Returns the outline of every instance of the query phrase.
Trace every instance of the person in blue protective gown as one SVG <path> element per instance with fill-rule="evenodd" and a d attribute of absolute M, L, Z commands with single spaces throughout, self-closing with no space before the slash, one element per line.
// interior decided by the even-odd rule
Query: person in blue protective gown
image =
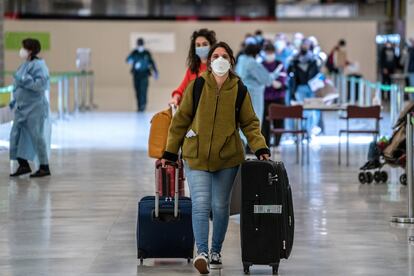
<path fill-rule="evenodd" d="M 277 69 L 270 73 L 262 64 L 257 62 L 256 58 L 260 51 L 260 48 L 254 44 L 250 44 L 246 46 L 244 53 L 245 57 L 243 63 L 237 64 L 236 68 L 236 72 L 238 72 L 239 76 L 242 81 L 246 86 L 250 95 L 254 111 L 260 122 L 261 125 L 264 113 L 265 101 L 264 94 L 266 86 L 271 86 L 276 85 L 275 81 L 278 77 L 283 66 Z M 247 144 L 246 138 L 242 133 L 241 137 L 245 145 Z M 250 149 L 246 146 L 246 152 L 251 153 Z"/>
<path fill-rule="evenodd" d="M 45 93 L 49 88 L 49 71 L 44 60 L 38 58 L 41 48 L 40 42 L 35 39 L 25 39 L 22 43 L 22 47 L 18 55 L 24 60 L 23 64 L 19 67 L 14 76 L 14 84 L 13 99 L 10 104 L 10 108 L 14 110 L 15 117 L 10 136 L 10 160 L 18 160 L 19 166 L 16 172 L 9 176 L 13 177 L 31 173 L 31 169 L 29 165 L 28 161 L 38 160 L 40 165 L 38 170 L 29 177 L 41 177 L 50 175 L 48 155 L 48 147 L 46 128 L 46 124 L 49 120 L 49 105 Z"/>
<path fill-rule="evenodd" d="M 277 69 L 270 73 L 262 64 L 257 62 L 256 58 L 260 51 L 260 49 L 257 45 L 251 44 L 247 45 L 244 53 L 246 57 L 242 65 L 238 64 L 236 68 L 236 72 L 238 72 L 239 76 L 243 82 L 246 86 L 250 94 L 254 110 L 256 114 L 261 122 L 263 118 L 264 108 L 264 92 L 266 86 L 272 86 L 279 75 L 282 68 Z"/>

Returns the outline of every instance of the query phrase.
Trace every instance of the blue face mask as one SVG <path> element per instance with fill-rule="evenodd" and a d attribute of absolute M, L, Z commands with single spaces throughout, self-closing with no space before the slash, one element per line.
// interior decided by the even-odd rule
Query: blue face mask
<path fill-rule="evenodd" d="M 210 50 L 210 46 L 204 46 L 202 47 L 196 47 L 196 55 L 201 59 L 206 59 L 208 56 L 208 54 Z"/>

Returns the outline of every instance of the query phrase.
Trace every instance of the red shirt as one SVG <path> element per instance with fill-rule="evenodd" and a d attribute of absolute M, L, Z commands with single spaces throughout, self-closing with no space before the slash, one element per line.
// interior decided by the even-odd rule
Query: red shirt
<path fill-rule="evenodd" d="M 184 78 L 178 88 L 173 91 L 172 96 L 178 95 L 182 98 L 183 95 L 189 83 L 194 80 L 203 73 L 207 70 L 207 64 L 201 63 L 199 68 L 199 72 L 197 76 L 195 73 L 191 72 L 190 68 L 187 69 Z"/>

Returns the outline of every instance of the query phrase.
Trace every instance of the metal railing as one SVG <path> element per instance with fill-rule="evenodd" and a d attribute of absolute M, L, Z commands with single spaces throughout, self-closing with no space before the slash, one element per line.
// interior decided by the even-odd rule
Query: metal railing
<path fill-rule="evenodd" d="M 98 107 L 94 103 L 94 71 L 84 72 L 54 72 L 50 74 L 50 93 L 55 89 L 57 97 L 57 115 L 58 119 L 62 119 L 67 118 L 71 114 L 76 114 L 80 111 L 85 111 L 94 109 Z M 0 94 L 11 94 L 13 90 L 13 85 L 0 88 Z M 7 71 L 5 75 L 13 75 L 14 72 Z M 70 106 L 70 100 L 73 96 L 73 107 Z M 74 84 L 71 86 L 71 81 Z"/>
<path fill-rule="evenodd" d="M 407 114 L 406 131 L 406 149 L 407 155 L 406 160 L 406 173 L 407 177 L 408 195 L 408 216 L 398 216 L 392 217 L 391 221 L 397 223 L 407 223 L 414 224 L 414 192 L 413 165 L 414 161 L 413 159 L 414 155 L 413 150 L 414 136 L 413 129 L 414 119 L 413 114 Z"/>
<path fill-rule="evenodd" d="M 57 87 L 57 108 L 58 118 L 62 119 L 66 117 L 71 113 L 77 114 L 80 111 L 86 111 L 91 110 L 98 107 L 94 104 L 94 74 L 91 70 L 91 72 L 72 72 L 52 73 L 50 78 L 51 82 L 51 86 L 55 84 Z M 73 99 L 73 108 L 71 109 L 69 105 L 71 96 Z M 73 82 L 73 93 L 70 93 L 71 81 Z"/>
<path fill-rule="evenodd" d="M 334 82 L 339 94 L 339 104 L 350 104 L 362 106 L 382 105 L 383 100 L 382 97 L 382 92 L 390 92 L 390 118 L 393 125 L 396 122 L 400 113 L 404 107 L 404 93 L 414 93 L 414 87 L 404 87 L 403 85 L 399 84 L 386 85 L 379 82 L 374 83 L 364 79 L 362 77 L 346 76 L 342 74 L 334 75 Z"/>

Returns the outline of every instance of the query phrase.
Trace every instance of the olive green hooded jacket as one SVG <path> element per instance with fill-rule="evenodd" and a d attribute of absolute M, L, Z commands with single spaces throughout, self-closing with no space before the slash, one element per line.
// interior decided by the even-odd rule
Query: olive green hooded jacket
<path fill-rule="evenodd" d="M 187 161 L 190 168 L 194 170 L 200 170 L 212 172 L 237 166 L 245 160 L 243 144 L 235 120 L 236 99 L 238 91 L 238 77 L 230 75 L 219 91 L 215 78 L 211 72 L 205 72 L 202 76 L 205 81 L 196 113 L 193 117 L 193 89 L 194 81 L 189 84 L 185 92 L 180 106 L 172 121 L 169 131 L 167 146 L 163 158 L 175 162 L 178 158 L 178 152 L 181 146 L 183 159 Z M 239 125 L 247 139 L 250 147 L 257 155 L 270 154 L 260 128 L 260 123 L 253 109 L 249 93 L 247 93 L 240 110 Z"/>

